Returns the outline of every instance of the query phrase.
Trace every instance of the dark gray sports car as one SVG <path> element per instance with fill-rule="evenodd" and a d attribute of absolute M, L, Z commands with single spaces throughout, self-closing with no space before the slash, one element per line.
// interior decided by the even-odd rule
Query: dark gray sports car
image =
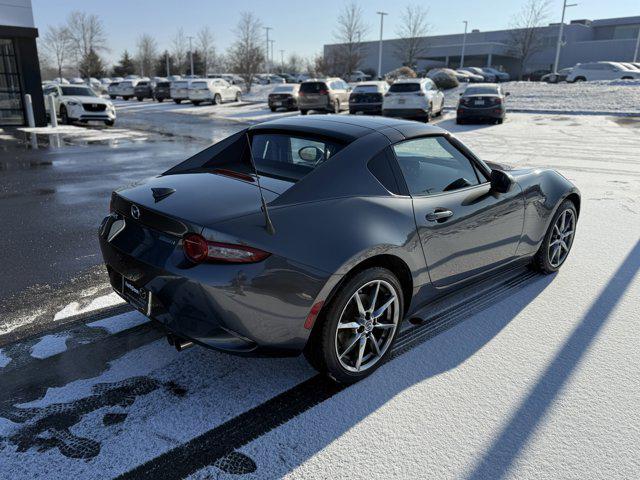
<path fill-rule="evenodd" d="M 112 194 L 110 212 L 100 225 L 99 240 L 112 286 L 126 300 L 166 328 L 170 342 L 180 349 L 194 343 L 231 353 L 249 355 L 296 355 L 303 351 L 313 366 L 340 382 L 354 382 L 376 370 L 389 351 L 403 319 L 413 317 L 437 297 L 514 263 L 527 263 L 547 274 L 561 267 L 572 246 L 581 199 L 576 187 L 556 171 L 533 169 L 506 171 L 491 168 L 445 130 L 411 121 L 338 115 L 286 118 L 255 125 L 208 148 L 162 174 Z"/>

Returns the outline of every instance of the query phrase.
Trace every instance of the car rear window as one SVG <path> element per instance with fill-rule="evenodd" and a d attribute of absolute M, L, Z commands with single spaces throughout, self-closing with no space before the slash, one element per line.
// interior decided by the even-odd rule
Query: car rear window
<path fill-rule="evenodd" d="M 322 82 L 303 82 L 300 87 L 300 91 L 304 93 L 318 93 L 322 90 L 328 90 L 326 83 Z"/>
<path fill-rule="evenodd" d="M 208 82 L 193 82 L 191 85 L 192 88 L 197 89 L 206 89 L 208 84 L 206 83 Z"/>
<path fill-rule="evenodd" d="M 170 82 L 158 82 L 157 85 L 159 87 L 168 87 L 170 86 Z"/>
<path fill-rule="evenodd" d="M 137 86 L 146 86 L 150 83 L 146 81 L 141 81 L 137 83 Z"/>
<path fill-rule="evenodd" d="M 474 87 L 467 87 L 463 94 L 468 95 L 474 95 L 489 94 L 498 95 L 498 87 L 478 86 Z"/>
<path fill-rule="evenodd" d="M 375 85 L 364 85 L 360 86 L 356 86 L 353 91 L 355 93 L 376 93 L 379 91 L 377 86 Z"/>
<path fill-rule="evenodd" d="M 297 85 L 282 85 L 284 86 L 279 86 L 274 89 L 272 93 L 291 93 L 297 89 Z"/>
<path fill-rule="evenodd" d="M 414 83 L 395 83 L 390 87 L 389 91 L 394 93 L 415 92 L 420 91 L 420 84 L 416 82 Z"/>
<path fill-rule="evenodd" d="M 188 82 L 180 81 L 176 82 L 174 82 L 173 85 L 176 88 L 188 88 Z"/>
<path fill-rule="evenodd" d="M 120 85 L 126 87 L 131 87 L 133 85 L 131 81 L 123 81 L 125 82 L 121 82 Z"/>

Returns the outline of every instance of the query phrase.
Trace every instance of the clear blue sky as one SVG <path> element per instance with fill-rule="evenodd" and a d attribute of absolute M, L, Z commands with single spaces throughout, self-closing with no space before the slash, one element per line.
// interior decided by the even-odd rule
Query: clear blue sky
<path fill-rule="evenodd" d="M 138 36 L 146 32 L 155 38 L 160 49 L 169 48 L 171 39 L 179 27 L 183 27 L 186 35 L 193 34 L 207 24 L 214 33 L 218 51 L 224 51 L 233 41 L 234 27 L 241 11 L 253 11 L 264 25 L 274 27 L 271 36 L 275 41 L 274 48 L 276 61 L 280 59 L 279 49 L 285 49 L 285 56 L 292 52 L 308 57 L 321 51 L 324 44 L 334 42 L 335 17 L 347 2 L 343 0 L 162 0 L 32 0 L 36 26 L 44 33 L 48 25 L 62 23 L 70 11 L 79 10 L 97 14 L 102 18 L 109 37 L 108 44 L 110 51 L 106 56 L 109 63 L 117 60 L 125 48 L 134 53 Z M 469 29 L 494 30 L 508 28 L 511 19 L 525 0 L 441 0 L 418 2 L 429 8 L 430 34 L 445 34 L 461 32 L 463 20 L 469 20 Z M 579 6 L 568 9 L 567 19 L 587 18 L 592 19 L 640 15 L 640 0 L 571 0 Z M 394 38 L 401 11 L 405 5 L 417 2 L 410 0 L 360 0 L 369 29 L 366 39 L 377 39 L 379 35 L 379 17 L 375 12 L 381 10 L 391 13 L 385 19 L 384 38 Z M 550 21 L 559 22 L 562 0 L 552 0 Z"/>

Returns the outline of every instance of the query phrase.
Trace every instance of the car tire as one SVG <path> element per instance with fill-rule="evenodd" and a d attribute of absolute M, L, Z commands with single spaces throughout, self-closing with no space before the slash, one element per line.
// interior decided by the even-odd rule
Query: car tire
<path fill-rule="evenodd" d="M 565 200 L 560 206 L 553 217 L 545 236 L 539 249 L 533 258 L 531 265 L 534 269 L 545 274 L 549 274 L 558 271 L 567 258 L 572 246 L 575 235 L 578 217 L 575 205 L 571 200 Z M 554 243 L 559 251 L 558 254 Z M 570 236 L 566 234 L 570 232 Z M 568 242 L 564 240 L 568 238 Z"/>
<path fill-rule="evenodd" d="M 117 97 L 113 95 L 109 95 L 110 99 L 115 100 Z"/>
<path fill-rule="evenodd" d="M 456 118 L 456 124 L 461 125 L 465 122 L 460 118 Z"/>
<path fill-rule="evenodd" d="M 270 107 L 271 112 L 276 112 L 277 108 L 275 107 Z"/>
<path fill-rule="evenodd" d="M 174 99 L 174 102 L 177 104 L 181 104 L 182 100 L 180 99 Z"/>
<path fill-rule="evenodd" d="M 586 78 L 584 77 L 578 77 L 573 81 L 576 82 L 582 82 L 586 81 Z"/>
<path fill-rule="evenodd" d="M 219 94 L 215 94 L 214 97 L 213 101 L 213 105 L 220 105 L 222 102 L 221 96 Z"/>
<path fill-rule="evenodd" d="M 504 120 L 505 119 L 501 118 L 496 120 L 496 124 L 503 124 Z"/>
<path fill-rule="evenodd" d="M 115 124 L 115 120 L 107 120 L 104 122 L 107 127 L 113 127 Z"/>
<path fill-rule="evenodd" d="M 143 97 L 136 97 L 139 102 L 141 102 L 145 99 Z"/>
<path fill-rule="evenodd" d="M 308 110 L 301 109 L 300 112 L 301 115 L 306 115 L 308 114 Z"/>
<path fill-rule="evenodd" d="M 433 105 L 431 104 L 430 103 L 429 108 L 425 117 L 424 120 L 425 123 L 429 123 L 433 117 Z"/>
<path fill-rule="evenodd" d="M 70 125 L 71 121 L 68 115 L 66 107 L 62 105 L 61 104 L 59 112 L 60 110 L 61 123 L 65 125 Z"/>
<path fill-rule="evenodd" d="M 165 99 L 161 97 L 156 99 L 159 103 L 162 103 L 164 100 Z"/>
<path fill-rule="evenodd" d="M 335 101 L 333 104 L 333 111 L 332 113 L 336 114 L 340 114 L 341 110 L 340 109 L 340 104 L 339 100 L 335 100 Z"/>
<path fill-rule="evenodd" d="M 235 98 L 235 102 L 241 102 L 242 97 L 240 92 L 237 92 Z"/>
<path fill-rule="evenodd" d="M 195 106 L 199 106 L 201 102 L 199 101 L 193 101 L 192 99 L 191 103 Z"/>
<path fill-rule="evenodd" d="M 129 97 L 122 96 L 122 100 L 124 101 L 128 101 Z"/>
<path fill-rule="evenodd" d="M 318 320 L 322 322 L 305 349 L 305 355 L 311 365 L 338 383 L 349 384 L 359 381 L 374 372 L 388 357 L 400 327 L 404 311 L 402 288 L 396 276 L 389 270 L 379 267 L 373 267 L 360 272 L 347 281 L 338 291 Z M 366 316 L 359 315 L 355 298 L 356 292 L 362 292 L 359 294 Z M 376 309 L 381 309 L 386 303 L 390 303 L 378 318 L 374 318 L 370 313 Z M 374 309 L 371 305 L 377 285 L 378 292 Z"/>

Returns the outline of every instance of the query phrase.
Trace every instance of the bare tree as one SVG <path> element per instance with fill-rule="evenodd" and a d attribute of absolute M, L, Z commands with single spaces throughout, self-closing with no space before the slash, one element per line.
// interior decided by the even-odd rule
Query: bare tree
<path fill-rule="evenodd" d="M 157 56 L 157 45 L 155 40 L 148 34 L 144 34 L 139 37 L 137 44 L 137 51 L 136 60 L 141 76 L 145 76 L 151 75 Z"/>
<path fill-rule="evenodd" d="M 244 80 L 248 91 L 250 91 L 252 81 L 254 76 L 259 70 L 265 59 L 264 53 L 260 36 L 261 25 L 258 19 L 250 12 L 243 12 L 236 28 L 236 40 L 230 49 L 228 56 L 230 64 L 234 72 L 239 74 Z"/>
<path fill-rule="evenodd" d="M 362 37 L 366 34 L 368 27 L 363 20 L 363 12 L 361 7 L 354 2 L 345 6 L 343 10 L 338 17 L 338 25 L 334 35 L 339 44 L 337 53 L 339 63 L 343 74 L 349 74 L 358 68 L 363 58 L 362 43 Z"/>
<path fill-rule="evenodd" d="M 178 73 L 182 73 L 184 67 L 185 69 L 187 52 L 188 48 L 187 43 L 187 39 L 182 28 L 179 28 L 172 40 L 171 45 L 171 54 L 175 60 L 175 64 L 178 69 Z"/>
<path fill-rule="evenodd" d="M 214 43 L 214 37 L 208 26 L 206 26 L 199 31 L 197 35 L 197 50 L 199 50 L 202 59 L 203 67 L 203 76 L 205 77 L 209 72 L 208 70 L 214 66 L 216 58 L 216 53 Z"/>
<path fill-rule="evenodd" d="M 428 47 L 425 38 L 428 34 L 430 27 L 427 21 L 428 11 L 429 10 L 416 3 L 415 5 L 407 5 L 401 16 L 400 23 L 396 33 L 399 39 L 395 53 L 397 57 L 401 60 L 403 65 L 415 69 L 419 57 L 425 53 Z"/>
<path fill-rule="evenodd" d="M 527 0 L 517 15 L 513 17 L 512 22 L 513 31 L 509 34 L 508 43 L 511 52 L 519 61 L 519 78 L 521 79 L 523 74 L 524 66 L 533 55 L 543 49 L 543 36 L 540 28 L 545 24 L 548 16 L 549 0 Z"/>
<path fill-rule="evenodd" d="M 291 53 L 288 58 L 285 66 L 283 66 L 288 72 L 293 73 L 300 73 L 304 65 L 304 59 L 296 53 Z"/>
<path fill-rule="evenodd" d="M 99 55 L 99 52 L 108 51 L 106 44 L 106 34 L 102 22 L 97 15 L 78 11 L 73 11 L 68 15 L 66 28 L 73 56 L 77 66 L 91 54 L 91 56 Z"/>
<path fill-rule="evenodd" d="M 62 78 L 63 76 L 62 72 L 68 60 L 70 47 L 70 41 L 68 32 L 65 26 L 61 25 L 62 26 L 49 26 L 43 37 L 43 48 L 47 56 L 51 58 L 56 65 L 58 77 Z"/>

